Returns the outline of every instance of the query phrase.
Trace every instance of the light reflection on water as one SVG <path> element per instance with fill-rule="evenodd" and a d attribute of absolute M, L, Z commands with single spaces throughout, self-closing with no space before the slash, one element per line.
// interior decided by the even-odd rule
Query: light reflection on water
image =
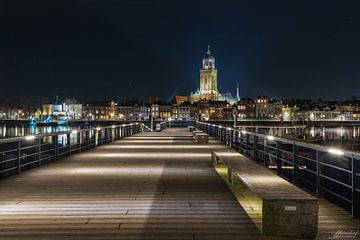
<path fill-rule="evenodd" d="M 4 138 L 15 137 L 30 135 L 39 134 L 51 133 L 70 130 L 75 130 L 81 128 L 77 126 L 24 126 L 16 126 L 12 127 L 0 126 L 0 138 Z"/>
<path fill-rule="evenodd" d="M 305 133 L 311 135 L 312 137 L 321 136 L 325 140 L 337 140 L 335 139 L 349 140 L 358 139 L 360 134 L 360 128 L 359 126 L 347 127 L 317 127 L 311 126 L 313 127 L 308 127 L 305 129 Z"/>

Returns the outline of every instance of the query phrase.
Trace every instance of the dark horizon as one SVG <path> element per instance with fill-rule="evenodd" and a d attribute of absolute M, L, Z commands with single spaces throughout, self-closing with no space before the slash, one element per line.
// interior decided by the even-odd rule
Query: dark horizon
<path fill-rule="evenodd" d="M 131 1 L 1 1 L 0 14 L 1 37 L 0 76 L 3 91 L 0 96 L 39 96 L 54 100 L 56 95 L 63 97 L 72 97 L 80 101 L 105 100 L 112 99 L 122 101 L 136 99 L 147 101 L 148 96 L 158 96 L 165 101 L 176 95 L 188 95 L 199 87 L 199 71 L 202 59 L 209 43 L 217 63 L 219 92 L 231 92 L 235 96 L 236 84 L 240 83 L 240 96 L 254 97 L 261 93 L 276 98 L 290 98 L 340 100 L 349 100 L 360 89 L 360 46 L 360 1 L 304 1 L 300 2 L 280 1 L 250 1 L 246 2 L 226 1 L 220 3 L 216 1 L 177 2 L 136 0 Z"/>

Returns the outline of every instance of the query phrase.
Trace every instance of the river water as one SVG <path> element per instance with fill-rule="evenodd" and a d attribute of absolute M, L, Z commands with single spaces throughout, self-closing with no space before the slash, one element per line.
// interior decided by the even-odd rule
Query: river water
<path fill-rule="evenodd" d="M 310 126 L 305 128 L 304 133 L 309 136 L 319 138 L 323 140 L 317 143 L 324 145 L 331 145 L 341 147 L 352 150 L 360 151 L 360 126 L 350 126 L 328 127 L 322 127 Z M 62 131 L 70 130 L 74 130 L 83 128 L 85 127 L 80 125 L 72 126 L 4 126 L 0 126 L 0 138 L 7 138 L 19 136 L 23 136 L 36 134 L 51 133 Z M 266 133 L 263 128 L 262 132 Z"/>
<path fill-rule="evenodd" d="M 82 127 L 78 126 L 13 126 L 9 127 L 5 126 L 0 126 L 0 138 L 6 138 L 24 136 L 38 134 L 51 133 L 64 131 L 71 130 L 79 129 Z"/>

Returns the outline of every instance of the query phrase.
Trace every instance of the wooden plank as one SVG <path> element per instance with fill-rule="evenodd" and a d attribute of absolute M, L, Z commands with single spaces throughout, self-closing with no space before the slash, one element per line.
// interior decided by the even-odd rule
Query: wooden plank
<path fill-rule="evenodd" d="M 261 239 L 256 226 L 244 210 L 247 206 L 241 207 L 233 194 L 211 165 L 210 160 L 211 149 L 227 149 L 227 147 L 212 139 L 207 144 L 199 145 L 194 143 L 192 136 L 186 129 L 172 129 L 154 133 L 142 133 L 44 166 L 4 180 L 0 181 L 0 239 L 164 239 Z M 318 239 L 327 239 L 339 230 L 359 229 L 360 225 L 359 221 L 351 218 L 350 214 L 325 200 L 320 199 Z M 273 188 L 275 195 L 283 194 L 279 189 Z M 273 238 L 266 237 L 262 239 L 289 239 L 277 236 Z M 251 209 L 255 214 L 257 209 Z"/>
<path fill-rule="evenodd" d="M 257 239 L 258 230 L 213 168 L 209 160 L 212 147 L 224 148 L 220 145 L 198 145 L 194 143 L 191 132 L 187 132 L 186 129 L 171 130 L 154 133 L 142 133 L 65 159 L 5 180 L 0 183 L 1 204 L 0 213 L 0 238 L 29 239 L 42 238 L 79 239 L 202 239 L 211 236 L 211 239 L 235 239 L 241 236 L 244 239 Z"/>

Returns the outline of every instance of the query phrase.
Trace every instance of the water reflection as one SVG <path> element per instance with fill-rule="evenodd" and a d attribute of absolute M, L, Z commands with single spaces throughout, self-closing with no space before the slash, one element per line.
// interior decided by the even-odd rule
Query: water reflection
<path fill-rule="evenodd" d="M 4 138 L 15 137 L 30 135 L 41 134 L 51 133 L 64 131 L 73 130 L 77 130 L 81 128 L 78 126 L 13 126 L 9 127 L 5 126 L 1 126 L 0 129 L 0 138 Z"/>
<path fill-rule="evenodd" d="M 312 137 L 321 136 L 325 140 L 337 140 L 335 139 L 342 140 L 349 140 L 358 139 L 360 134 L 360 128 L 359 126 L 347 127 L 339 126 L 341 127 L 316 127 L 313 126 L 305 128 L 305 134 L 309 134 Z"/>

